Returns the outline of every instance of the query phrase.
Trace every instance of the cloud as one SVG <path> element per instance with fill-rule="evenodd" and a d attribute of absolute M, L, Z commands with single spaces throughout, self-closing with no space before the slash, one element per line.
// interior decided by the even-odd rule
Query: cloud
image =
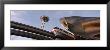
<path fill-rule="evenodd" d="M 23 17 L 24 13 L 25 14 L 27 13 L 24 11 L 20 11 L 12 10 L 11 13 L 11 21 L 14 21 L 22 23 L 28 23 L 28 21 L 26 21 Z M 10 39 L 13 40 L 24 40 L 22 39 L 28 40 L 32 40 L 29 38 L 19 36 L 11 35 Z"/>
<path fill-rule="evenodd" d="M 11 11 L 11 21 L 14 21 L 19 22 L 24 20 L 25 19 L 21 18 L 22 17 L 22 13 L 14 12 L 16 11 Z"/>
<path fill-rule="evenodd" d="M 24 15 L 28 13 L 25 11 L 12 10 L 11 13 L 11 21 L 14 21 L 22 23 L 29 23 L 29 21 L 27 21 L 24 17 L 26 16 Z"/>
<path fill-rule="evenodd" d="M 11 40 L 25 40 L 23 39 L 28 40 L 32 40 L 34 39 L 24 37 L 13 35 L 11 35 Z"/>

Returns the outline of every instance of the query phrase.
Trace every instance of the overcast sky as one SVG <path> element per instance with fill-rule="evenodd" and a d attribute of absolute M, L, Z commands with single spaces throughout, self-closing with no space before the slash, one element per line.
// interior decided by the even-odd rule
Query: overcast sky
<path fill-rule="evenodd" d="M 50 21 L 45 24 L 45 28 L 44 29 L 48 31 L 51 31 L 52 28 L 56 26 L 60 28 L 64 29 L 63 26 L 62 27 L 59 21 L 60 18 L 65 17 L 74 16 L 89 17 L 99 17 L 100 15 L 100 11 L 98 10 L 11 10 L 11 21 L 14 21 L 22 23 L 33 26 L 39 28 L 40 28 L 41 24 L 40 16 L 41 16 L 45 15 L 49 17 L 50 20 L 48 20 Z M 32 39 L 18 36 L 11 35 L 11 39 L 19 39 L 19 40 L 23 39 L 27 40 L 31 40 Z"/>

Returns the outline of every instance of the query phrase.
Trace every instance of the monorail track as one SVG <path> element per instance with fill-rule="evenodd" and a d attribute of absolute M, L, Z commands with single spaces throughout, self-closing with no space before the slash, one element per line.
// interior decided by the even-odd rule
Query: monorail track
<path fill-rule="evenodd" d="M 76 38 L 70 34 L 65 34 L 67 33 L 69 33 L 59 28 L 60 33 L 59 34 L 61 35 L 55 36 L 56 35 L 52 32 L 51 32 L 44 30 L 31 26 L 24 24 L 12 21 L 11 22 L 11 35 L 15 35 L 25 37 L 34 39 L 39 40 L 56 40 L 56 38 L 62 40 L 73 40 Z"/>

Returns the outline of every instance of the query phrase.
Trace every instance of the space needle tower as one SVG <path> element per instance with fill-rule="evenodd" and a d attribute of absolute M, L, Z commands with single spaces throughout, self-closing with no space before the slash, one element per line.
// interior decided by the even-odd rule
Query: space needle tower
<path fill-rule="evenodd" d="M 45 29 L 44 28 L 45 23 L 49 21 L 49 17 L 47 16 L 41 16 L 40 19 L 42 23 L 41 25 L 41 29 Z"/>

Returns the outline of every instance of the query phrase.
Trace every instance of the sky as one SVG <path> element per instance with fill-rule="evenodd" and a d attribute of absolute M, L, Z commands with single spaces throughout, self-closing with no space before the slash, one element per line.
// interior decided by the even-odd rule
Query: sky
<path fill-rule="evenodd" d="M 43 26 L 45 26 L 44 29 L 48 31 L 50 31 L 54 28 L 52 27 L 58 27 L 64 29 L 64 28 L 61 24 L 59 20 L 59 19 L 65 17 L 74 16 L 89 17 L 100 17 L 100 10 L 11 10 L 11 21 L 14 21 L 29 25 L 39 28 L 40 28 L 41 24 L 41 22 L 40 17 L 44 15 L 49 17 L 49 21 Z M 34 40 L 30 38 L 23 37 L 12 35 L 11 34 L 11 39 L 14 40 Z"/>

